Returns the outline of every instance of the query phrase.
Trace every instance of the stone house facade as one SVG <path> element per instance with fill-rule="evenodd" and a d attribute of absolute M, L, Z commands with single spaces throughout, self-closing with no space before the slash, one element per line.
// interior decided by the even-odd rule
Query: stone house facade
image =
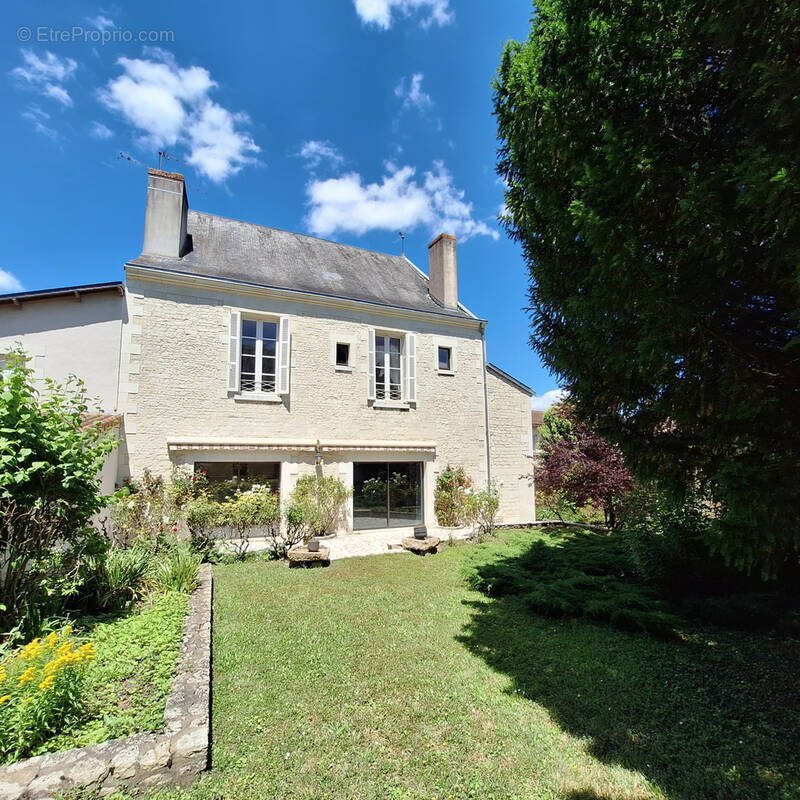
<path fill-rule="evenodd" d="M 168 475 L 174 465 L 203 470 L 214 480 L 268 483 L 284 497 L 303 473 L 335 474 L 354 492 L 341 527 L 356 530 L 434 524 L 433 497 L 436 476 L 448 464 L 463 465 L 479 486 L 494 480 L 500 489 L 502 522 L 521 523 L 534 520 L 533 493 L 529 483 L 531 444 L 530 389 L 486 361 L 485 322 L 459 303 L 455 238 L 443 234 L 429 245 L 429 276 L 406 259 L 189 210 L 183 177 L 150 169 L 143 252 L 127 263 L 116 353 L 117 393 L 109 410 L 125 415 L 117 471 L 118 483 L 145 470 Z M 18 306 L 0 306 L 0 347 L 17 338 L 25 345 L 29 337 L 15 333 L 25 315 L 47 303 L 18 295 Z M 73 303 L 68 328 L 79 327 L 83 303 Z"/>

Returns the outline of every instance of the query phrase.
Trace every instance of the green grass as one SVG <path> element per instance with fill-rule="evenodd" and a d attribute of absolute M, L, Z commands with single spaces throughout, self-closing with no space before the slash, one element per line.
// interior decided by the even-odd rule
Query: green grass
<path fill-rule="evenodd" d="M 174 677 L 181 640 L 182 628 L 187 609 L 187 594 L 165 593 L 143 602 L 130 613 L 102 618 L 86 618 L 75 622 L 76 634 L 95 643 L 97 657 L 87 667 L 85 690 L 86 716 L 79 726 L 49 740 L 38 752 L 51 752 L 100 742 L 162 727 L 165 704 Z"/>
<path fill-rule="evenodd" d="M 489 598 L 468 588 L 466 578 L 477 567 L 526 553 L 537 533 L 505 531 L 497 542 L 449 547 L 432 558 L 392 555 L 338 561 L 326 570 L 289 570 L 281 563 L 249 562 L 215 567 L 215 595 L 212 771 L 189 790 L 171 790 L 166 797 L 242 800 L 246 798 L 435 800 L 561 798 L 565 800 L 796 798 L 800 795 L 797 667 L 800 643 L 750 634 L 687 629 L 676 642 L 625 632 L 581 619 L 558 619 L 536 616 L 518 595 Z"/>

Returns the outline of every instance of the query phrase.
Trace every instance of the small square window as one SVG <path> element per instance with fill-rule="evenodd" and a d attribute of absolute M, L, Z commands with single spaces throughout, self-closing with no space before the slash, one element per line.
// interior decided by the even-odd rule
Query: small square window
<path fill-rule="evenodd" d="M 441 371 L 452 371 L 452 353 L 450 347 L 440 347 L 438 349 L 438 369 Z"/>
<path fill-rule="evenodd" d="M 336 366 L 349 366 L 350 351 L 350 347 L 349 343 L 336 343 Z"/>

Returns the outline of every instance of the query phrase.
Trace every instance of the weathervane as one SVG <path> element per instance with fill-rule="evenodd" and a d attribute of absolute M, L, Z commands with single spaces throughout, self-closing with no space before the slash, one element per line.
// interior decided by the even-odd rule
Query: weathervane
<path fill-rule="evenodd" d="M 404 244 L 406 236 L 402 231 L 398 231 L 398 234 L 401 239 L 401 255 L 404 256 Z"/>

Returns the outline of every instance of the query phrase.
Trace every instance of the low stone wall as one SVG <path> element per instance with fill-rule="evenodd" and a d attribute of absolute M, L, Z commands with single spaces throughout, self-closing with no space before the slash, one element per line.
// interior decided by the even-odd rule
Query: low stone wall
<path fill-rule="evenodd" d="M 122 786 L 132 790 L 170 784 L 188 784 L 208 767 L 210 734 L 211 627 L 213 582 L 210 564 L 200 566 L 198 587 L 190 598 L 177 672 L 165 708 L 165 728 L 161 731 L 143 733 L 90 746 L 31 758 L 0 768 L 0 800 L 40 800 L 81 786 L 95 791 L 103 798 Z"/>

